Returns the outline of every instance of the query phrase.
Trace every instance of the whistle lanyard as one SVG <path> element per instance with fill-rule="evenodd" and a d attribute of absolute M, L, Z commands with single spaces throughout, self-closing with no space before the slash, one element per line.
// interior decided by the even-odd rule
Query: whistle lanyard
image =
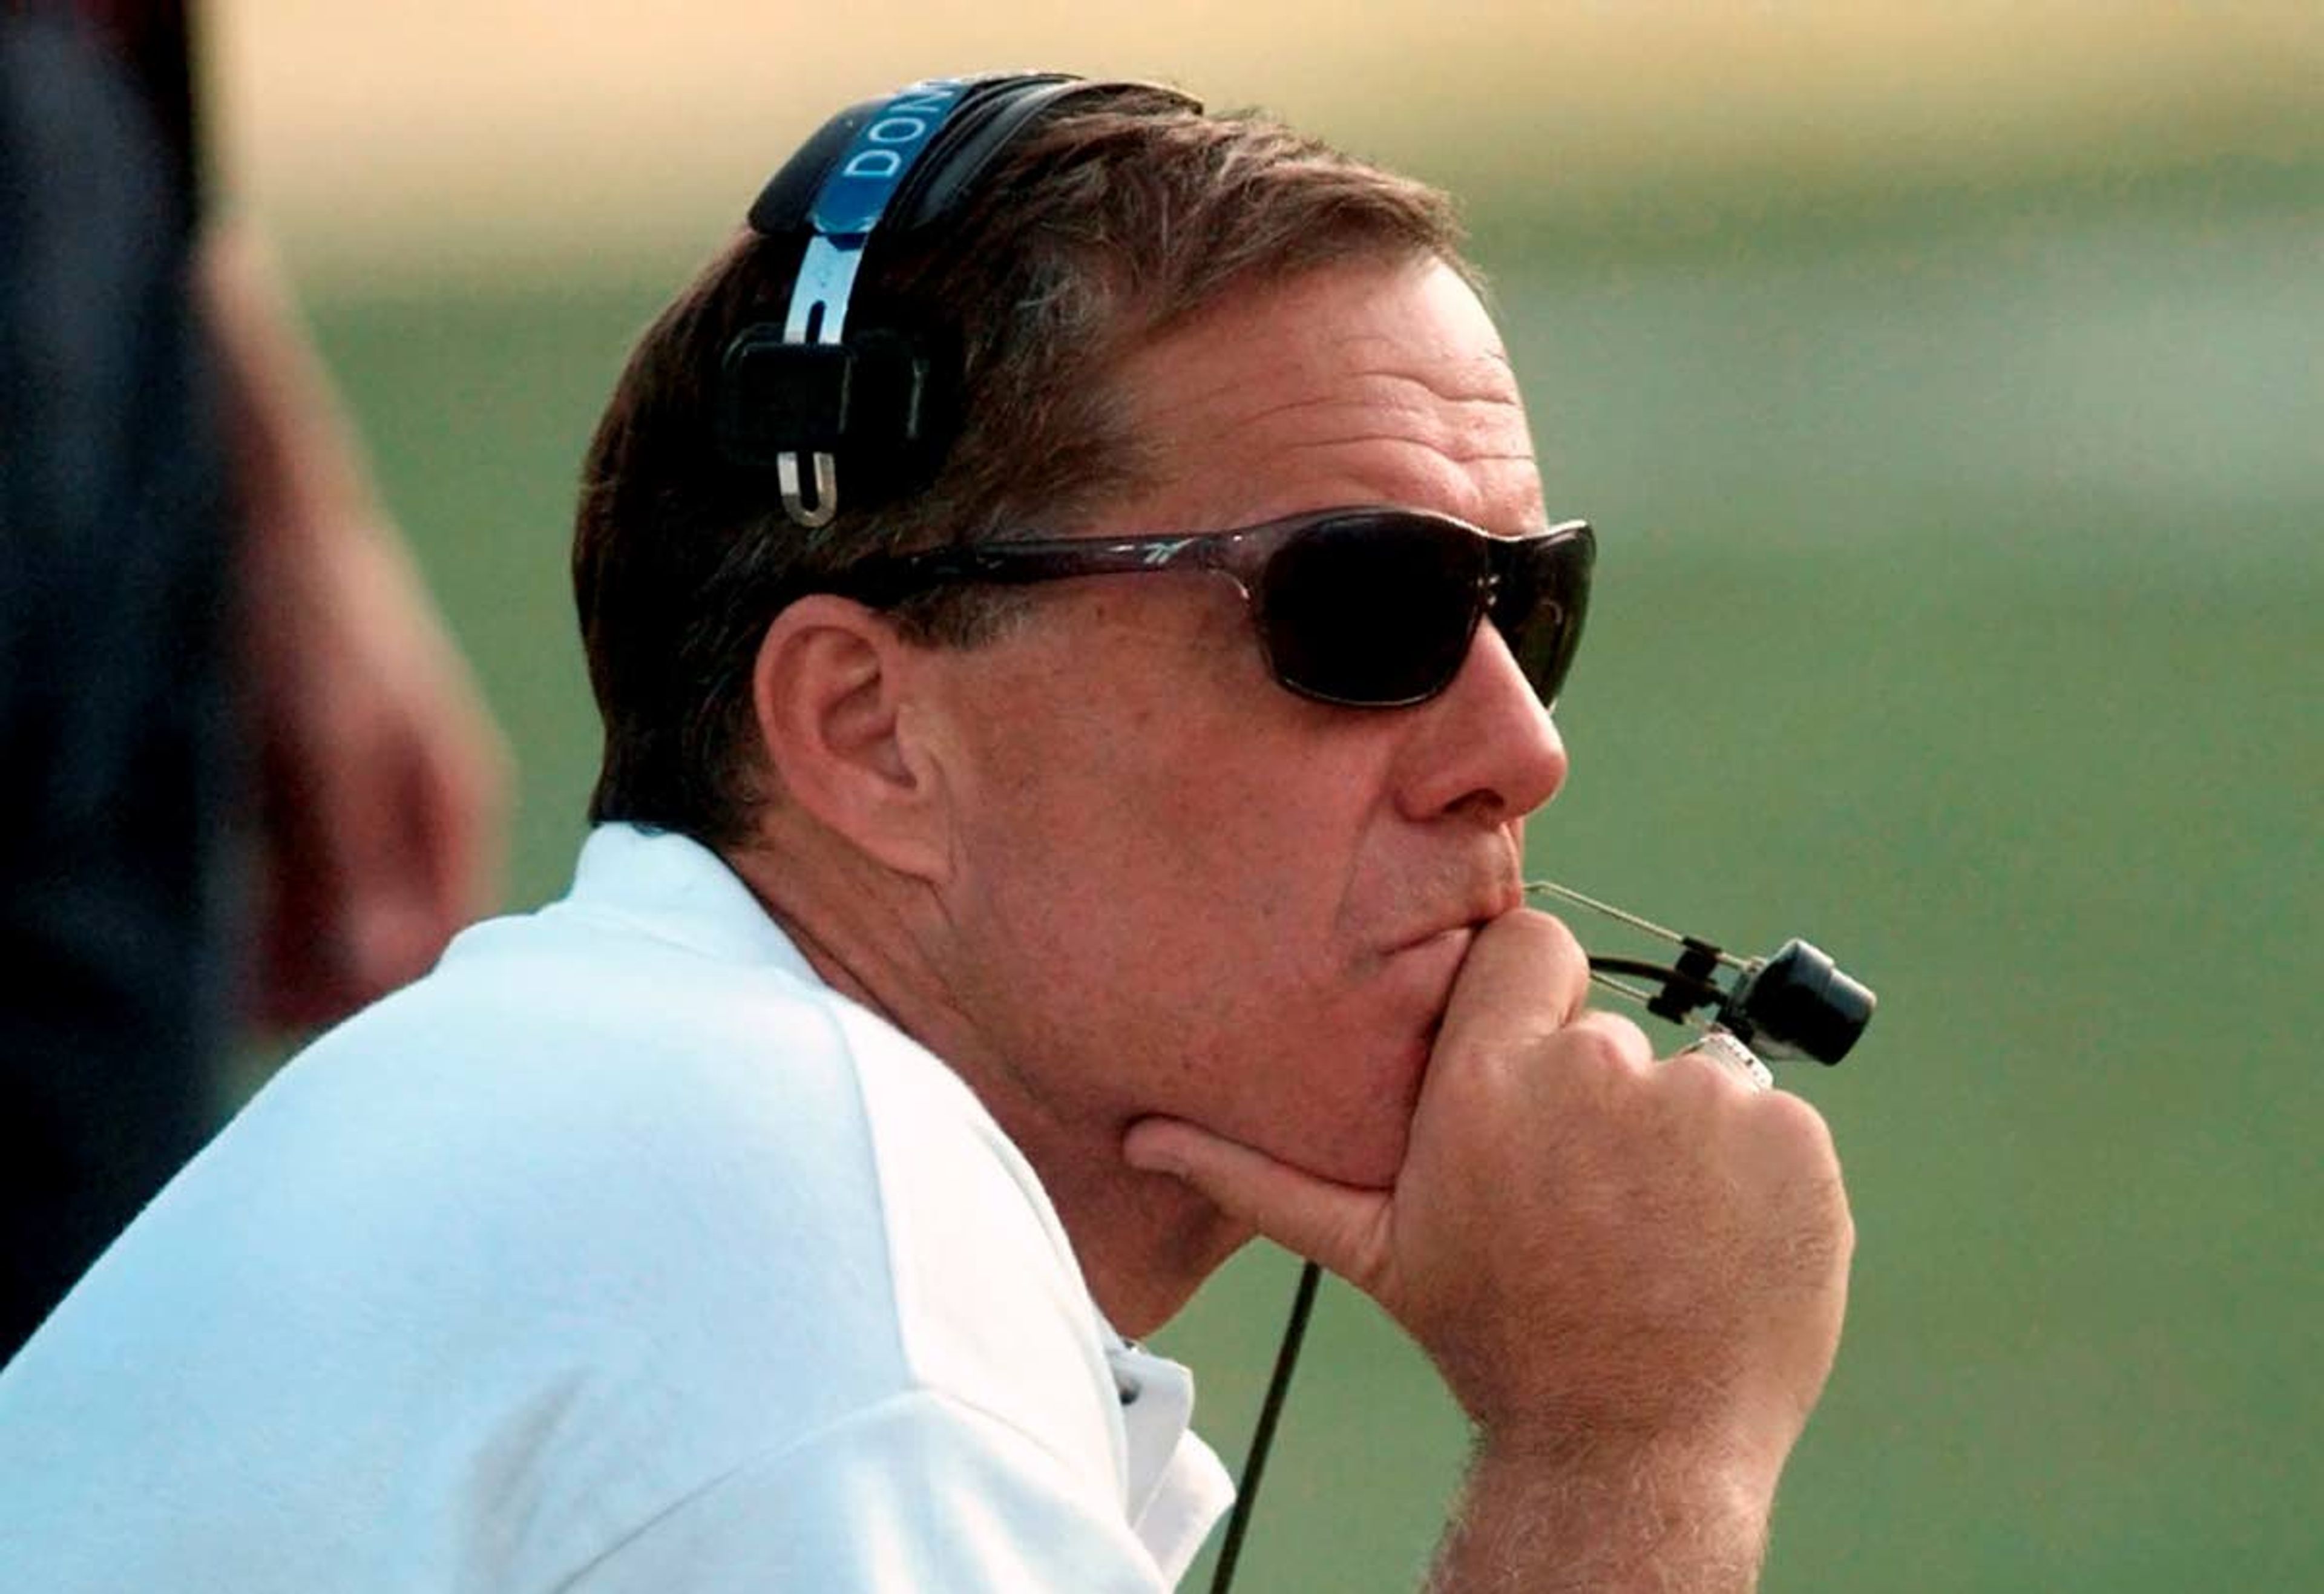
<path fill-rule="evenodd" d="M 1228 1594 L 1281 1412 L 1312 1313 L 1320 1278 L 1320 1267 L 1313 1260 L 1304 1263 L 1275 1365 L 1259 1412 L 1212 1582 L 1212 1594 Z"/>

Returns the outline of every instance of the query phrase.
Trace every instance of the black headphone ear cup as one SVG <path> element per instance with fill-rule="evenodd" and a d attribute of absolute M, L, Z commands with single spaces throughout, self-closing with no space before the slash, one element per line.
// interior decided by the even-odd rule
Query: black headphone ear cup
<path fill-rule="evenodd" d="M 771 322 L 750 327 L 728 346 L 718 385 L 716 424 L 721 451 L 733 462 L 761 470 L 776 470 L 784 456 L 827 454 L 846 465 L 852 500 L 859 504 L 886 501 L 926 487 L 941 467 L 961 423 L 957 352 L 950 336 L 915 337 L 897 329 L 872 328 L 836 345 L 791 344 Z"/>
<path fill-rule="evenodd" d="M 879 418 L 860 447 L 851 447 L 849 458 L 870 502 L 887 502 L 916 493 L 930 486 L 956 442 L 964 419 L 962 406 L 963 363 L 956 336 L 941 328 L 910 332 L 872 327 L 850 344 L 859 354 L 858 401 L 866 416 Z"/>

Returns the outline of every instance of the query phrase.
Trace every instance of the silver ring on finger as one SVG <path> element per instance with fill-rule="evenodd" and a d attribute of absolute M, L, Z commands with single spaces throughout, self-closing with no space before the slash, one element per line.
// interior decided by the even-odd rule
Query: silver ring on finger
<path fill-rule="evenodd" d="M 1685 1050 L 1702 1054 L 1739 1073 L 1755 1090 L 1765 1091 L 1772 1088 L 1775 1078 L 1766 1064 L 1738 1038 L 1725 1028 L 1714 1027 L 1707 1030 Z"/>

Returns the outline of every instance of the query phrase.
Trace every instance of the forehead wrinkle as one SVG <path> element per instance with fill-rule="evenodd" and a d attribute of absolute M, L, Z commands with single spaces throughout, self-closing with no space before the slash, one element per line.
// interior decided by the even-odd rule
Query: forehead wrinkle
<path fill-rule="evenodd" d="M 1533 444 L 1520 405 L 1497 398 L 1466 400 L 1453 406 L 1430 390 L 1427 398 L 1408 383 L 1395 400 L 1383 401 L 1381 394 L 1343 392 L 1296 399 L 1254 410 L 1192 416 L 1181 426 L 1151 425 L 1145 436 L 1164 453 L 1207 453 L 1221 441 L 1231 447 L 1256 447 L 1286 459 L 1368 448 L 1393 454 L 1417 448 L 1439 461 L 1461 466 L 1536 464 Z"/>
<path fill-rule="evenodd" d="M 1515 372 L 1505 347 L 1498 343 L 1416 346 L 1411 339 L 1389 333 L 1342 331 L 1325 341 L 1347 361 L 1349 376 L 1359 379 L 1379 377 L 1424 387 L 1440 398 L 1457 402 L 1476 399 L 1516 398 Z"/>
<path fill-rule="evenodd" d="M 1286 443 L 1280 447 L 1283 453 L 1293 454 L 1314 450 L 1334 448 L 1351 444 L 1377 444 L 1425 447 L 1446 459 L 1460 464 L 1536 464 L 1536 457 L 1532 449 L 1466 448 L 1447 445 L 1440 439 L 1416 438 L 1407 433 L 1376 432 L 1339 435 L 1330 438 Z"/>
<path fill-rule="evenodd" d="M 1376 404 L 1386 399 L 1402 412 L 1419 413 L 1445 404 L 1462 409 L 1521 410 L 1521 400 L 1505 361 L 1477 361 L 1503 380 L 1483 382 L 1472 388 L 1437 381 L 1406 368 L 1382 368 L 1348 372 L 1329 393 L 1291 400 L 1259 410 L 1231 415 L 1231 424 L 1242 428 L 1285 416 Z M 1247 382 L 1228 377 L 1207 388 L 1155 404 L 1144 394 L 1139 406 L 1150 422 L 1164 422 L 1189 411 L 1207 415 L 1221 402 L 1246 392 Z M 1380 393 L 1374 384 L 1384 384 L 1392 392 Z"/>
<path fill-rule="evenodd" d="M 1536 451 L 1518 397 L 1507 387 L 1453 398 L 1444 383 L 1399 370 L 1370 372 L 1255 409 L 1242 407 L 1249 390 L 1228 382 L 1211 388 L 1209 404 L 1195 400 L 1148 417 L 1140 430 L 1158 459 L 1215 461 L 1222 448 L 1234 457 L 1270 457 L 1288 470 L 1295 460 L 1318 462 L 1298 469 L 1315 477 L 1298 507 L 1315 507 L 1324 501 L 1426 503 L 1485 524 L 1532 525 L 1542 519 Z M 1499 477 L 1512 472 L 1524 474 L 1523 504 L 1501 500 L 1479 473 Z M 1256 517 L 1252 505 L 1238 504 L 1205 511 Z"/>

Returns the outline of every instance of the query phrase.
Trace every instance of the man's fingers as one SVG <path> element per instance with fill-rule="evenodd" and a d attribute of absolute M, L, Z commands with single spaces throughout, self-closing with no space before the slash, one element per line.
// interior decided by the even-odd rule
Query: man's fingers
<path fill-rule="evenodd" d="M 1436 1055 L 1504 1055 L 1522 1051 L 1566 1026 L 1583 1007 L 1588 992 L 1588 958 L 1563 923 L 1537 910 L 1521 908 L 1491 920 L 1479 931 L 1452 989 L 1441 1029 Z"/>
<path fill-rule="evenodd" d="M 1260 1152 L 1181 1120 L 1157 1117 L 1132 1125 L 1124 1140 L 1124 1156 L 1133 1167 L 1175 1175 L 1195 1188 L 1225 1212 L 1246 1222 L 1270 1239 L 1371 1292 L 1386 1260 L 1387 1193 L 1342 1185 L 1296 1169 Z"/>

